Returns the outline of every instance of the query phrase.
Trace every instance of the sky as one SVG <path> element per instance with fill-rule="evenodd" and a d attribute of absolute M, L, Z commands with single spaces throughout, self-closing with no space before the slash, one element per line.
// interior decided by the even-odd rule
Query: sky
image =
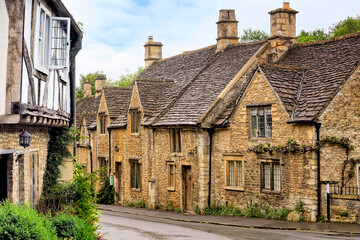
<path fill-rule="evenodd" d="M 154 36 L 154 41 L 163 43 L 163 59 L 186 51 L 193 50 L 216 44 L 217 31 L 216 24 L 220 9 L 234 9 L 238 21 L 239 35 L 243 34 L 243 29 L 249 28 L 262 30 L 268 33 L 270 32 L 270 20 L 269 11 L 282 7 L 283 0 L 62 0 L 76 21 L 82 22 L 84 26 L 83 46 L 77 57 L 77 83 L 79 83 L 79 75 L 102 70 L 109 78 L 116 79 L 128 71 L 132 73 L 144 65 L 144 44 L 149 36 Z M 297 33 L 303 29 L 308 31 L 317 28 L 323 28 L 327 30 L 331 25 L 345 19 L 349 16 L 354 17 L 360 14 L 360 0 L 290 0 L 290 7 L 298 11 L 297 18 Z"/>

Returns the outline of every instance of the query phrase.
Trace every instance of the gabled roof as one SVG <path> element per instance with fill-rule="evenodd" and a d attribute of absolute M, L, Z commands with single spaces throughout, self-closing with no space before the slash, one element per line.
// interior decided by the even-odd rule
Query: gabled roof
<path fill-rule="evenodd" d="M 189 84 L 175 100 L 153 123 L 154 126 L 177 125 L 196 125 L 199 118 L 204 111 L 212 104 L 215 99 L 245 64 L 263 44 L 262 42 L 251 44 L 240 44 L 236 46 L 229 47 L 222 52 L 217 53 L 216 55 L 206 66 Z"/>
<path fill-rule="evenodd" d="M 305 72 L 301 92 L 300 90 L 299 100 L 294 110 L 293 121 L 308 121 L 315 120 L 324 110 L 349 77 L 359 65 L 360 59 L 360 33 L 357 33 L 333 39 L 317 42 L 305 44 L 296 44 L 291 48 L 287 52 L 279 64 L 304 68 Z"/>
<path fill-rule="evenodd" d="M 76 124 L 77 128 L 79 128 L 82 122 L 81 122 L 84 116 L 86 121 L 86 122 L 88 126 L 94 121 L 96 120 L 96 116 L 98 109 L 100 101 L 100 97 L 95 98 L 95 96 L 89 96 L 76 101 Z"/>
<path fill-rule="evenodd" d="M 120 115 L 127 111 L 129 105 L 130 97 L 131 99 L 132 88 L 130 87 L 119 87 L 105 86 L 103 89 L 104 96 L 106 101 L 107 107 L 109 113 L 109 117 L 113 119 L 117 118 Z"/>

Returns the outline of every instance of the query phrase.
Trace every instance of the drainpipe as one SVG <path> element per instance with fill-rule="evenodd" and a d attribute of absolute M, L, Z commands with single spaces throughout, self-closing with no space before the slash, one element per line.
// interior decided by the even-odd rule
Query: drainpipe
<path fill-rule="evenodd" d="M 92 154 L 91 139 L 91 134 L 89 134 L 89 146 L 88 146 L 90 154 L 90 172 L 93 173 L 93 163 Z"/>
<path fill-rule="evenodd" d="M 320 148 L 318 148 L 317 153 L 317 218 L 319 221 L 321 214 L 321 187 L 320 162 Z M 319 147 L 320 145 L 320 133 L 321 123 L 315 123 L 316 137 L 317 146 Z"/>
<path fill-rule="evenodd" d="M 208 206 L 212 205 L 211 204 L 211 179 L 212 173 L 211 175 L 212 169 L 212 148 L 214 129 L 212 128 L 208 129 L 207 129 L 209 136 L 209 181 L 208 186 L 209 184 L 208 193 Z"/>
<path fill-rule="evenodd" d="M 108 162 L 109 168 L 109 177 L 111 173 L 111 130 L 110 128 L 106 129 L 108 130 L 109 136 L 109 141 L 108 139 L 109 145 L 108 144 L 109 151 L 109 164 Z"/>

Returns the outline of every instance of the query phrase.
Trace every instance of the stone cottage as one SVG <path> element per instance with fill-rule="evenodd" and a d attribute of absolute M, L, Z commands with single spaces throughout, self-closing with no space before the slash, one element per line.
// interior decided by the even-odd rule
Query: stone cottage
<path fill-rule="evenodd" d="M 109 158 L 115 178 L 118 204 L 144 200 L 148 207 L 163 207 L 170 202 L 183 210 L 190 211 L 197 206 L 201 208 L 211 204 L 245 207 L 250 200 L 272 207 L 285 207 L 293 209 L 298 202 L 304 201 L 305 219 L 314 220 L 326 214 L 326 184 L 329 183 L 331 220 L 358 221 L 360 215 L 359 188 L 360 182 L 359 148 L 359 125 L 360 33 L 322 41 L 303 44 L 296 44 L 296 11 L 290 8 L 289 3 L 285 2 L 283 7 L 269 12 L 270 18 L 271 36 L 266 40 L 248 43 L 238 43 L 238 28 L 234 10 L 220 10 L 217 44 L 193 51 L 187 52 L 162 60 L 162 44 L 150 37 L 145 45 L 145 70 L 137 77 L 127 104 L 126 98 L 120 99 L 121 110 L 115 120 L 109 123 Z M 349 212 L 347 219 L 340 218 L 340 212 Z"/>
<path fill-rule="evenodd" d="M 49 138 L 49 132 L 54 128 L 62 128 L 73 124 L 75 119 L 75 57 L 81 48 L 82 32 L 69 12 L 59 0 L 38 1 L 26 0 L 0 0 L 0 7 L 0 158 L 0 200 L 9 199 L 15 202 L 30 202 L 34 203 L 40 198 L 43 182 L 43 177 L 46 166 L 47 150 Z M 30 143 L 18 140 L 20 136 L 30 137 Z M 63 181 L 67 177 L 73 176 L 63 176 Z M 68 165 L 72 166 L 72 159 Z"/>

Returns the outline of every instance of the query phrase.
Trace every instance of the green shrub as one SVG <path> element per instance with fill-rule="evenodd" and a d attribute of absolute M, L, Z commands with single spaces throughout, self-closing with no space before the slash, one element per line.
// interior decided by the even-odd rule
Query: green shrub
<path fill-rule="evenodd" d="M 200 215 L 202 214 L 202 210 L 201 209 L 197 204 L 194 209 L 194 212 Z"/>
<path fill-rule="evenodd" d="M 125 203 L 125 206 L 129 207 L 142 208 L 146 208 L 146 205 L 144 200 L 142 199 L 138 201 L 129 202 Z"/>
<path fill-rule="evenodd" d="M 342 211 L 344 212 L 340 212 L 339 215 L 339 216 L 344 217 L 348 217 L 349 215 L 350 214 L 346 211 Z"/>
<path fill-rule="evenodd" d="M 298 213 L 303 213 L 305 212 L 304 205 L 305 205 L 303 201 L 301 200 L 299 200 L 296 204 L 295 208 L 294 210 Z"/>
<path fill-rule="evenodd" d="M 284 207 L 283 207 L 278 210 L 277 218 L 275 219 L 282 220 L 286 220 L 287 218 L 287 217 L 291 211 L 291 210 L 288 209 Z"/>
<path fill-rule="evenodd" d="M 97 197 L 97 203 L 102 204 L 114 204 L 115 198 L 115 191 L 114 186 L 111 186 L 110 183 L 109 177 L 105 177 L 105 180 L 101 188 L 96 197 Z"/>
<path fill-rule="evenodd" d="M 251 200 L 248 204 L 247 202 L 247 206 L 244 211 L 244 216 L 248 218 L 259 218 L 263 217 L 263 215 L 260 208 L 257 203 L 252 203 L 252 201 Z"/>
<path fill-rule="evenodd" d="M 33 209 L 26 205 L 16 205 L 7 201 L 0 204 L 0 239 L 14 239 L 25 240 L 30 239 L 45 240 L 49 240 L 56 239 L 56 232 L 55 228 L 50 221 L 43 217 Z"/>
<path fill-rule="evenodd" d="M 97 239 L 97 238 L 94 233 L 95 232 L 93 226 L 89 223 L 82 219 L 74 215 L 63 214 L 61 213 L 53 218 L 52 222 L 56 228 L 57 235 L 58 239 L 67 239 L 86 240 Z"/>

